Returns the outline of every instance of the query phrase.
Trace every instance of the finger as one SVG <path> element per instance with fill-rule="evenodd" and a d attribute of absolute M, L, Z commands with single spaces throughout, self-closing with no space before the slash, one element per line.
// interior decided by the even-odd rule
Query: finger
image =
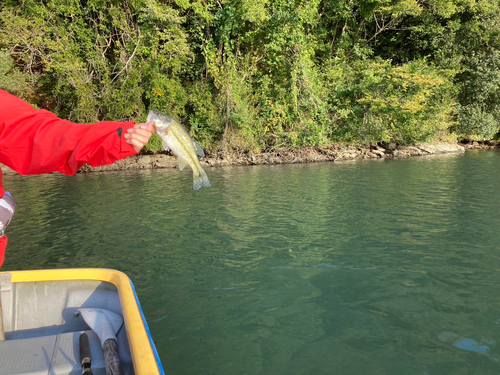
<path fill-rule="evenodd" d="M 148 137 L 150 137 L 154 131 L 154 128 L 151 129 L 147 127 L 145 128 L 131 128 L 126 131 L 130 134 L 139 134 Z"/>
<path fill-rule="evenodd" d="M 136 139 L 132 139 L 132 138 L 125 141 L 128 143 L 133 147 L 136 152 L 140 152 L 140 151 L 144 146 L 146 144 Z"/>
<path fill-rule="evenodd" d="M 141 147 L 147 144 L 150 138 L 151 134 L 147 133 L 149 134 L 145 136 L 140 134 L 134 133 L 130 134 L 129 133 L 127 138 L 126 136 L 127 143 L 132 144 L 131 142 L 139 142 L 143 145 Z"/>
<path fill-rule="evenodd" d="M 149 141 L 150 136 L 149 132 L 145 135 L 137 133 L 132 133 L 130 134 L 126 134 L 129 136 L 125 138 L 131 141 L 137 141 L 142 143 L 145 144 Z"/>
<path fill-rule="evenodd" d="M 136 129 L 143 129 L 152 133 L 156 130 L 152 122 L 148 123 L 143 123 L 135 124 L 134 127 Z"/>

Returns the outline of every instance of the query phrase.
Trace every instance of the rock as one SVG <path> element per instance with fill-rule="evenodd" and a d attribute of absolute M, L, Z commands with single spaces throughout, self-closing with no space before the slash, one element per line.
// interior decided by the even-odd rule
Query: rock
<path fill-rule="evenodd" d="M 419 156 L 423 155 L 422 149 L 421 151 L 418 147 L 413 146 L 409 146 L 405 148 L 405 152 L 410 156 Z"/>
<path fill-rule="evenodd" d="M 139 166 L 144 167 L 149 166 L 151 163 L 151 156 L 147 155 L 141 155 L 137 158 L 139 159 L 136 161 Z"/>
<path fill-rule="evenodd" d="M 160 168 L 172 168 L 176 166 L 176 161 L 173 157 L 163 154 L 157 154 L 155 158 L 153 163 L 153 167 Z"/>
<path fill-rule="evenodd" d="M 430 154 L 452 153 L 457 152 L 465 152 L 465 147 L 456 143 L 438 142 L 439 143 L 427 144 L 420 144 L 415 146 L 425 153 Z"/>
<path fill-rule="evenodd" d="M 377 149 L 373 149 L 375 150 L 372 150 L 372 154 L 376 155 L 378 157 L 383 157 L 385 156 L 385 152 L 381 150 Z"/>
<path fill-rule="evenodd" d="M 393 142 L 380 142 L 379 145 L 380 146 L 386 150 L 395 150 L 397 148 L 397 144 Z"/>

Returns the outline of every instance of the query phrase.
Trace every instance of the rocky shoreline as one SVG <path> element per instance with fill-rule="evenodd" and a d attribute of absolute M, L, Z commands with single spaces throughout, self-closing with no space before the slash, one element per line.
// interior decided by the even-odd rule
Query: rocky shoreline
<path fill-rule="evenodd" d="M 286 148 L 272 149 L 258 153 L 251 152 L 213 153 L 207 153 L 206 157 L 201 158 L 202 165 L 210 167 L 225 166 L 273 164 L 287 164 L 332 161 L 363 160 L 372 160 L 386 158 L 403 158 L 419 156 L 454 153 L 462 153 L 468 150 L 489 149 L 500 147 L 500 143 L 495 141 L 481 142 L 472 141 L 463 143 L 451 142 L 440 142 L 403 146 L 392 143 L 374 145 L 358 146 L 332 145 L 325 147 Z M 139 155 L 116 162 L 112 165 L 93 168 L 85 165 L 80 172 L 140 169 L 173 168 L 177 168 L 177 158 L 167 153 L 158 153 L 149 155 Z"/>
<path fill-rule="evenodd" d="M 248 152 L 240 152 L 224 153 L 220 152 L 210 153 L 200 160 L 203 166 L 208 167 L 246 165 L 308 163 L 313 162 L 359 160 L 372 160 L 388 158 L 403 158 L 419 156 L 455 153 L 462 153 L 468 150 L 492 149 L 500 147 L 500 142 L 494 141 L 481 142 L 473 141 L 459 143 L 455 142 L 440 142 L 403 146 L 392 143 L 383 143 L 376 145 L 356 146 L 332 145 L 325 147 L 286 148 L 272 149 L 260 153 Z M 97 167 L 83 166 L 79 172 L 130 170 L 159 169 L 166 168 L 178 168 L 177 158 L 167 153 L 157 153 L 155 154 L 143 154 L 118 161 L 111 165 Z M 3 165 L 1 166 L 3 173 L 16 173 Z"/>

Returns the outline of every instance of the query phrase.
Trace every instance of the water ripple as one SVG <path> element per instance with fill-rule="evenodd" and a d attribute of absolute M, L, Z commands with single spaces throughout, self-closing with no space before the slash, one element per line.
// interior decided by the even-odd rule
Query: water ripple
<path fill-rule="evenodd" d="M 463 373 L 465 368 L 480 373 L 497 373 L 498 343 L 500 264 L 498 245 L 500 241 L 500 152 L 485 152 L 429 158 L 384 161 L 379 163 L 329 163 L 208 169 L 212 187 L 193 192 L 191 173 L 177 170 L 99 173 L 68 177 L 56 174 L 36 177 L 5 176 L 4 182 L 18 203 L 18 210 L 9 230 L 9 248 L 3 270 L 18 269 L 80 267 L 101 267 L 121 269 L 134 281 L 163 363 L 170 372 L 186 374 L 214 373 L 279 374 L 381 373 L 388 374 L 416 373 Z"/>

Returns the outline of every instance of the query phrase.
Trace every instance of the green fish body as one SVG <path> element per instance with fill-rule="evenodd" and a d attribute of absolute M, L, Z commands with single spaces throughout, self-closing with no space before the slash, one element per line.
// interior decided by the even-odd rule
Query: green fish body
<path fill-rule="evenodd" d="M 198 159 L 198 155 L 204 157 L 204 152 L 200 146 L 192 139 L 184 127 L 180 123 L 170 116 L 156 111 L 150 111 L 147 118 L 147 123 L 151 123 L 155 126 L 157 134 L 160 136 L 164 148 L 173 152 L 179 158 L 179 169 L 183 170 L 187 163 L 193 171 L 193 186 L 194 190 L 199 190 L 202 186 L 207 187 L 211 186 L 209 180 Z"/>

